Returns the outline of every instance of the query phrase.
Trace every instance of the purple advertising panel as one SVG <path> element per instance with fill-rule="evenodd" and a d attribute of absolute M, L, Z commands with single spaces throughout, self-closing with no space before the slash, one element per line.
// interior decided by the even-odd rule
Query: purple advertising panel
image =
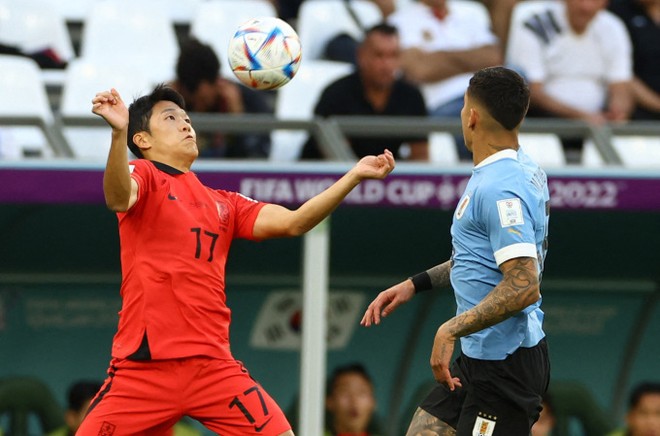
<path fill-rule="evenodd" d="M 558 209 L 614 210 L 639 211 L 660 211 L 660 174 L 656 177 L 636 175 L 632 173 L 601 174 L 594 172 L 578 174 L 555 174 L 549 172 L 549 184 L 552 207 Z M 469 171 L 451 173 L 408 171 L 398 169 L 385 180 L 366 180 L 351 193 L 344 202 L 346 206 L 438 208 L 450 211 L 455 207 L 469 177 Z M 60 203 L 103 204 L 102 182 L 103 174 L 102 169 L 0 167 L 0 203 Z M 200 179 L 209 186 L 220 189 L 236 191 L 258 200 L 293 206 L 300 204 L 323 190 L 343 174 L 343 170 L 331 171 L 298 171 L 289 169 L 278 171 L 271 168 L 264 170 L 240 170 L 223 168 L 219 170 L 204 169 L 196 171 Z"/>

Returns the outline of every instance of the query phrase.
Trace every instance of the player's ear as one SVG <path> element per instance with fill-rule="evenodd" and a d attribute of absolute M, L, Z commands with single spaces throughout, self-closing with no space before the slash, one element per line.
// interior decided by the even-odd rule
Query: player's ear
<path fill-rule="evenodd" d="M 143 131 L 134 134 L 133 138 L 133 142 L 142 150 L 146 150 L 152 147 L 151 146 L 151 145 L 148 138 L 147 132 Z"/>
<path fill-rule="evenodd" d="M 468 127 L 473 128 L 474 128 L 476 124 L 479 119 L 479 112 L 473 107 L 469 109 L 468 126 Z"/>

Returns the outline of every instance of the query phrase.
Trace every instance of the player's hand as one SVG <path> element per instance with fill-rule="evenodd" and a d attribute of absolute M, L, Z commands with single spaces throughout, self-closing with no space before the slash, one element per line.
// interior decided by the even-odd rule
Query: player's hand
<path fill-rule="evenodd" d="M 395 166 L 395 160 L 392 152 L 386 149 L 383 153 L 377 156 L 365 156 L 358 162 L 354 168 L 354 170 L 361 179 L 383 179 L 390 173 L 391 173 Z"/>
<path fill-rule="evenodd" d="M 415 294 L 414 286 L 411 280 L 407 280 L 391 287 L 386 290 L 381 292 L 368 307 L 360 323 L 363 326 L 368 327 L 374 324 L 378 325 L 381 321 L 381 317 L 385 317 L 391 313 L 399 306 L 410 300 Z"/>
<path fill-rule="evenodd" d="M 114 88 L 109 91 L 104 91 L 96 94 L 92 101 L 92 112 L 97 115 L 101 116 L 114 130 L 123 130 L 128 128 L 129 116 L 128 110 L 125 105 L 118 92 Z"/>
<path fill-rule="evenodd" d="M 430 363 L 435 379 L 446 386 L 452 391 L 457 387 L 462 387 L 461 380 L 457 377 L 452 377 L 450 371 L 449 367 L 455 344 L 455 340 L 451 334 L 447 331 L 446 324 L 443 324 L 438 330 L 435 336 L 430 361 Z"/>

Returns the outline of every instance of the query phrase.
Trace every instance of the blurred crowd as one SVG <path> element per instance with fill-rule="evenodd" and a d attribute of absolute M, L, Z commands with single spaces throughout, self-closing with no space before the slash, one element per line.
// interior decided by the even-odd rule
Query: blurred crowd
<path fill-rule="evenodd" d="M 459 119 L 467 82 L 473 72 L 488 66 L 505 65 L 517 70 L 527 79 L 531 90 L 530 117 L 573 119 L 596 125 L 660 119 L 660 0 L 382 0 L 359 0 L 371 4 L 379 16 L 366 17 L 353 1 L 337 1 L 338 8 L 345 8 L 346 28 L 357 28 L 360 32 L 338 31 L 323 41 L 322 59 L 354 64 L 355 72 L 325 84 L 319 95 L 312 95 L 314 110 L 308 116 L 356 115 L 421 116 Z M 241 114 L 273 114 L 281 118 L 276 92 L 255 91 L 240 85 L 222 67 L 224 54 L 213 44 L 185 31 L 179 38 L 180 51 L 171 85 L 184 95 L 190 112 Z M 227 134 L 221 132 L 201 135 L 200 148 L 202 158 L 270 158 L 272 137 L 267 134 Z M 382 151 L 385 147 L 395 150 L 397 158 L 422 161 L 430 160 L 427 138 L 414 136 L 397 138 L 347 138 L 356 156 Z M 0 32 L 0 53 L 30 57 L 44 69 L 66 69 L 72 54 L 59 53 L 56 46 L 24 46 L 5 32 Z M 299 30 L 303 25 L 306 11 L 322 0 L 262 0 L 270 2 L 278 15 Z M 322 159 L 328 156 L 310 139 L 292 154 L 296 159 Z M 561 138 L 569 162 L 579 162 L 583 138 Z M 455 136 L 456 152 L 461 161 L 471 160 L 461 137 Z M 0 157 L 12 157 L 6 150 L 11 138 L 0 134 Z M 308 56 L 302 62 L 312 62 Z"/>

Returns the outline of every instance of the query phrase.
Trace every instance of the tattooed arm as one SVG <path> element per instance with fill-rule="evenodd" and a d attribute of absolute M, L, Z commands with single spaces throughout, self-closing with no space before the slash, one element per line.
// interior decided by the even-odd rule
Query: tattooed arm
<path fill-rule="evenodd" d="M 381 292 L 373 302 L 368 307 L 361 321 L 361 325 L 368 327 L 374 324 L 379 324 L 382 317 L 386 317 L 400 305 L 408 301 L 418 292 L 425 290 L 447 287 L 451 284 L 449 279 L 451 266 L 451 261 L 449 260 L 401 282 Z"/>
<path fill-rule="evenodd" d="M 503 321 L 515 315 L 540 299 L 539 279 L 536 258 L 522 257 L 508 260 L 500 265 L 503 277 L 500 283 L 478 304 L 471 309 L 450 319 L 439 328 L 436 334 L 431 359 L 431 365 L 436 379 L 453 390 L 455 385 L 460 386 L 460 379 L 452 378 L 449 372 L 449 364 L 456 339 L 479 331 Z"/>

